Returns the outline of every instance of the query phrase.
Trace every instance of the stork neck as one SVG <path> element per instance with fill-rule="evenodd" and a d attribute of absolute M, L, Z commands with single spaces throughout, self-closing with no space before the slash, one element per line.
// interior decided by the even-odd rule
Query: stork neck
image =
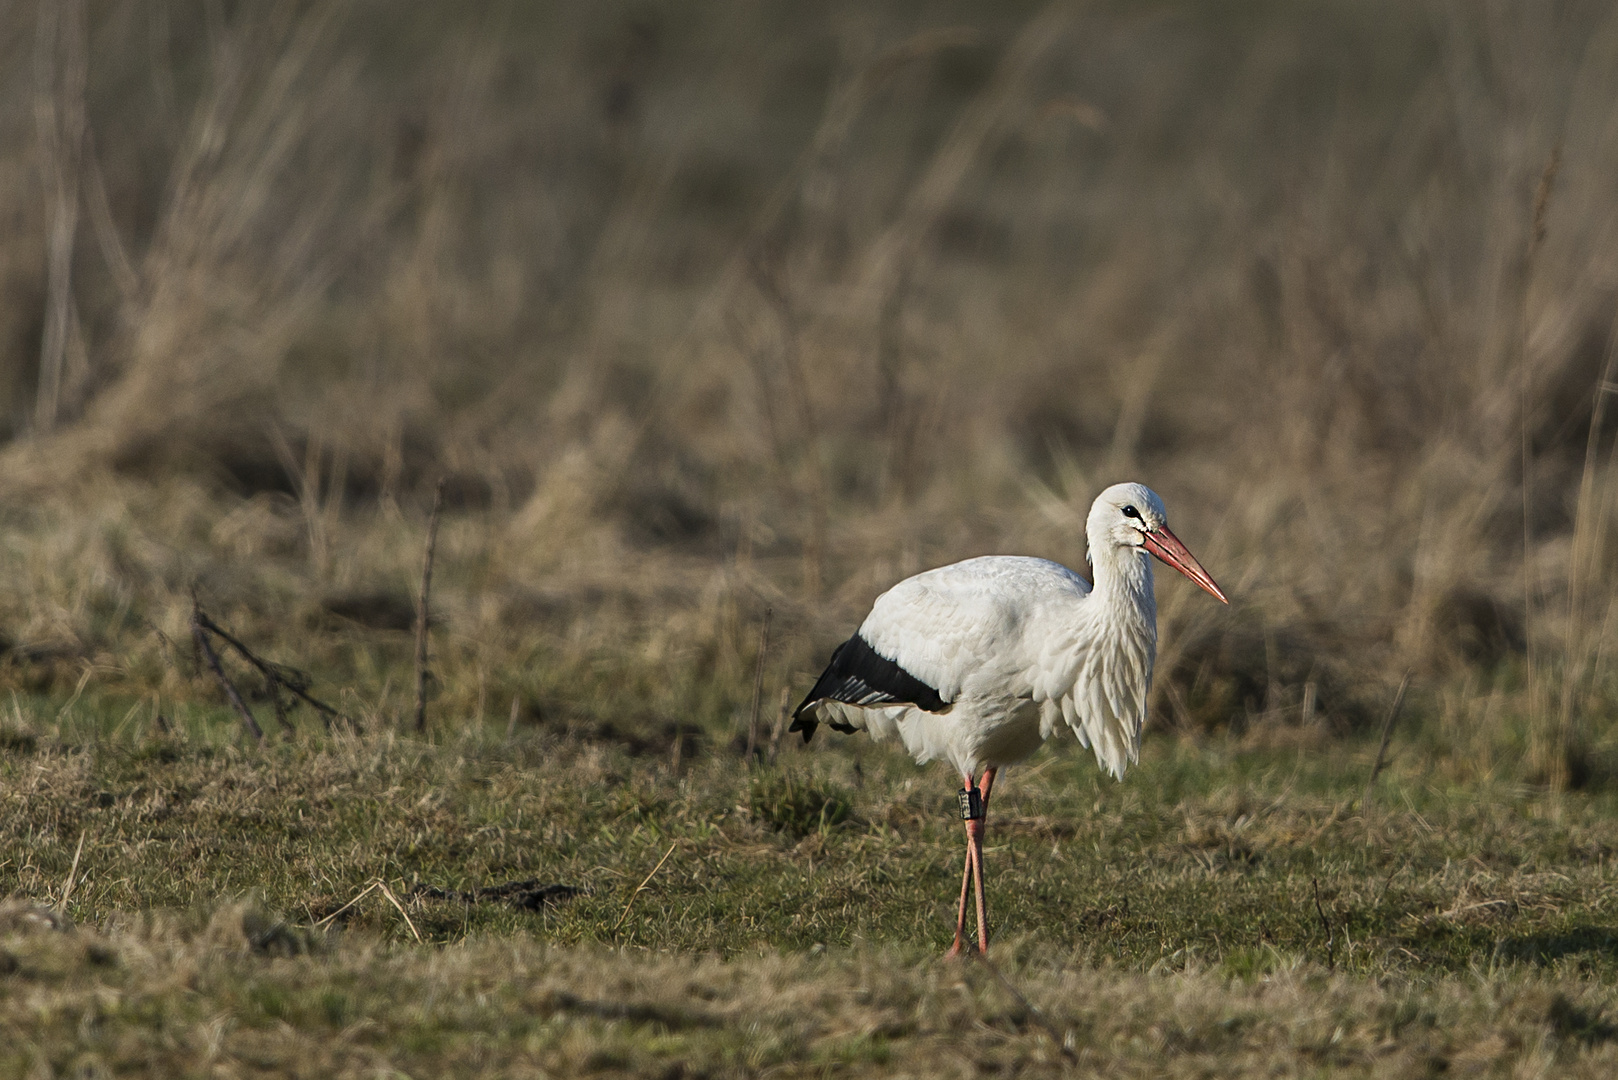
<path fill-rule="evenodd" d="M 1138 609 L 1144 606 L 1155 610 L 1153 587 L 1153 573 L 1149 554 L 1142 548 L 1105 543 L 1092 547 L 1093 596 L 1107 607 L 1119 606 Z"/>

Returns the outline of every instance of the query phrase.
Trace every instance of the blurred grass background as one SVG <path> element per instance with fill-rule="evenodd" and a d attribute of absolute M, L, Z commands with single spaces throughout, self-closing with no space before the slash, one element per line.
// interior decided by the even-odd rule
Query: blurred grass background
<path fill-rule="evenodd" d="M 1179 532 L 1235 600 L 1228 612 L 1167 581 L 1153 726 L 1310 746 L 1375 723 L 1407 669 L 1437 767 L 1459 782 L 1505 776 L 1561 789 L 1605 780 L 1611 755 L 1615 442 L 1607 415 L 1618 319 L 1618 17 L 1603 3 L 751 3 L 397 4 L 352 0 L 236 4 L 215 0 L 14 1 L 0 8 L 0 429 L 0 681 L 29 694 L 102 696 L 160 714 L 174 702 L 214 697 L 185 646 L 192 595 L 264 654 L 314 670 L 319 692 L 376 725 L 409 709 L 411 608 L 433 485 L 448 478 L 435 586 L 435 724 L 535 723 L 648 747 L 728 738 L 748 705 L 761 615 L 775 612 L 764 699 L 802 688 L 876 593 L 907 573 L 973 554 L 1022 551 L 1084 566 L 1083 513 L 1103 484 L 1137 478 L 1163 493 Z"/>

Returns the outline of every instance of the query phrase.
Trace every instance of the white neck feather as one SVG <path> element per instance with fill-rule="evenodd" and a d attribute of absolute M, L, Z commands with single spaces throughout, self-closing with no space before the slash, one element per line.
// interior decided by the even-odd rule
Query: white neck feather
<path fill-rule="evenodd" d="M 1156 648 L 1156 615 L 1151 558 L 1142 548 L 1118 544 L 1106 535 L 1091 536 L 1093 590 L 1082 605 L 1083 615 L 1071 659 L 1070 679 L 1062 709 L 1070 725 L 1112 775 L 1121 779 L 1128 764 L 1137 760 Z"/>
<path fill-rule="evenodd" d="M 1104 537 L 1090 545 L 1093 576 L 1093 591 L 1090 602 L 1119 613 L 1144 615 L 1147 622 L 1155 628 L 1155 599 L 1151 561 L 1144 548 L 1119 545 Z"/>

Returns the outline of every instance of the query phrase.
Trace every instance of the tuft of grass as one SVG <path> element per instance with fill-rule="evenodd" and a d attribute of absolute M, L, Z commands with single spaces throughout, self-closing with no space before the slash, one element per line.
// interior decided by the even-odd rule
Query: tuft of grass
<path fill-rule="evenodd" d="M 750 818 L 775 830 L 799 838 L 815 833 L 824 832 L 849 820 L 853 810 L 852 794 L 836 784 L 786 770 L 771 769 L 753 778 L 749 790 L 748 805 Z"/>

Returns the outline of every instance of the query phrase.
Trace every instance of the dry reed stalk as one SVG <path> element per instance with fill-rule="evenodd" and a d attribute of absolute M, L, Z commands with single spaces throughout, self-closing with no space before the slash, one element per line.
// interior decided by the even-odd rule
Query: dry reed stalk
<path fill-rule="evenodd" d="M 758 745 L 759 725 L 764 674 L 770 641 L 770 630 L 773 608 L 767 606 L 763 618 L 757 657 L 744 759 L 750 766 L 754 764 L 755 752 Z"/>
<path fill-rule="evenodd" d="M 755 285 L 770 303 L 779 323 L 781 335 L 780 360 L 787 377 L 790 399 L 794 406 L 801 438 L 807 491 L 803 494 L 808 506 L 807 533 L 803 548 L 803 592 L 807 599 L 818 599 L 822 590 L 829 500 L 822 454 L 822 439 L 809 384 L 803 365 L 801 322 L 777 269 L 757 259 L 753 264 Z"/>
<path fill-rule="evenodd" d="M 894 277 L 892 286 L 880 310 L 877 335 L 878 412 L 886 432 L 881 488 L 884 497 L 896 488 L 901 502 L 907 502 L 913 497 L 914 480 L 911 453 L 915 433 L 914 408 L 907 400 L 900 380 L 906 354 L 903 330 L 903 313 L 910 286 L 911 266 L 906 263 Z"/>
<path fill-rule="evenodd" d="M 1576 703 L 1587 680 L 1597 677 L 1605 626 L 1590 629 L 1586 602 L 1588 595 L 1599 587 L 1607 541 L 1613 486 L 1611 473 L 1597 492 L 1598 454 L 1610 394 L 1618 391 L 1613 379 L 1618 372 L 1618 315 L 1609 326 L 1602 370 L 1593 387 L 1590 418 L 1575 507 L 1572 543 L 1568 561 L 1565 650 L 1557 721 L 1569 753 L 1583 755 L 1583 734 L 1577 731 Z"/>
<path fill-rule="evenodd" d="M 34 107 L 46 193 L 48 232 L 45 321 L 40 353 L 34 422 L 37 433 L 49 433 L 56 425 L 64 391 L 69 342 L 77 321 L 72 286 L 72 263 L 79 213 L 80 165 L 86 130 L 84 95 L 87 73 L 84 0 L 39 0 L 36 33 Z"/>
<path fill-rule="evenodd" d="M 993 132 L 1027 90 L 1034 69 L 1072 22 L 1072 5 L 1058 0 L 1028 21 L 1004 53 L 987 87 L 967 106 L 909 194 L 896 220 L 867 248 L 855 293 L 877 304 L 892 293 L 893 284 L 952 199 Z"/>
<path fill-rule="evenodd" d="M 86 124 L 82 149 L 84 197 L 94 235 L 122 303 L 127 304 L 134 301 L 140 289 L 140 281 L 119 234 L 113 217 L 104 174 L 98 159 L 93 131 Z"/>
<path fill-rule="evenodd" d="M 443 500 L 445 481 L 441 477 L 436 484 L 428 528 L 421 580 L 416 609 L 415 644 L 415 694 L 414 727 L 419 734 L 426 731 L 427 683 L 431 673 L 427 670 L 428 650 L 429 598 L 437 536 Z"/>
<path fill-rule="evenodd" d="M 1541 680 L 1542 659 L 1535 627 L 1537 617 L 1533 566 L 1531 417 L 1533 384 L 1529 346 L 1529 296 L 1535 262 L 1545 235 L 1546 214 L 1561 160 L 1561 148 L 1558 144 L 1547 161 L 1536 189 L 1530 216 L 1529 233 L 1520 268 L 1517 354 L 1518 368 L 1522 564 L 1527 710 L 1530 733 L 1530 759 L 1532 767 L 1543 776 L 1553 792 L 1564 792 L 1569 785 L 1568 734 L 1560 709 L 1554 714 L 1545 713 Z"/>

